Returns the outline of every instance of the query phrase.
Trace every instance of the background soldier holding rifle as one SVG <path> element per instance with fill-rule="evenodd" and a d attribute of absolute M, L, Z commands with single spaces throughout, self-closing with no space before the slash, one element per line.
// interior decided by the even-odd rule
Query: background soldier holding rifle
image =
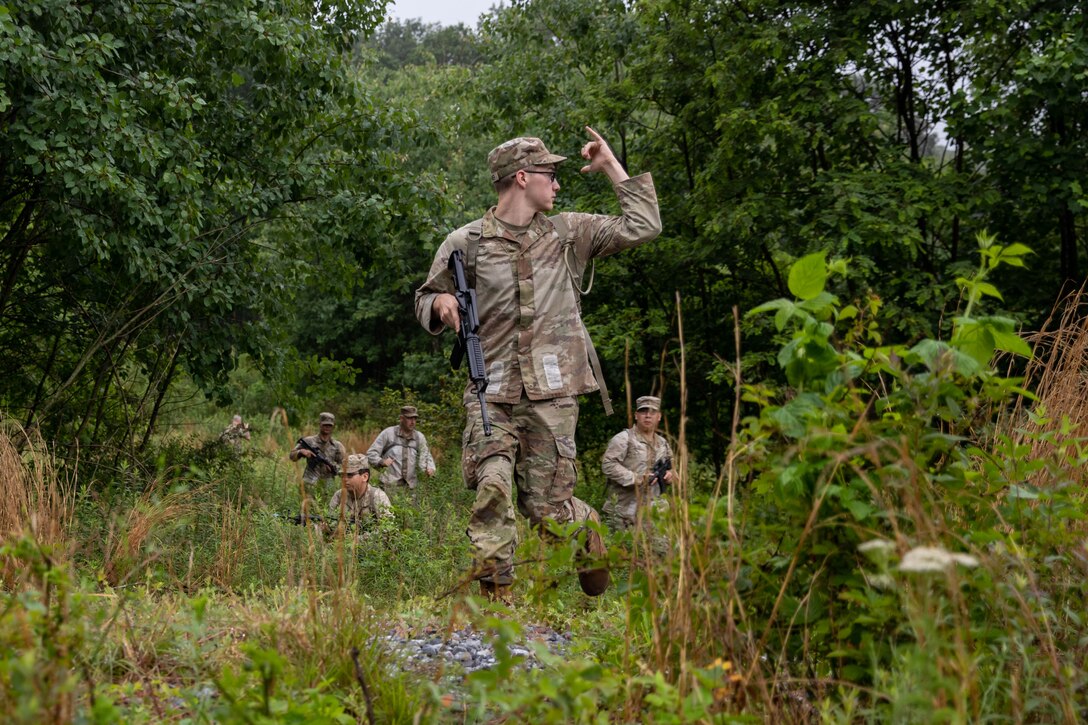
<path fill-rule="evenodd" d="M 437 251 L 426 281 L 416 292 L 415 312 L 423 327 L 433 334 L 460 327 L 459 305 L 449 265 L 453 251 L 463 252 L 467 284 L 477 292 L 480 343 L 486 363 L 486 386 L 479 397 L 475 383 L 469 383 L 464 398 L 467 414 L 462 463 L 466 484 L 477 491 L 468 530 L 484 595 L 506 599 L 512 579 L 515 543 L 514 486 L 518 509 L 536 526 L 549 519 L 562 523 L 599 520 L 591 506 L 574 497 L 578 395 L 598 390 L 603 379 L 590 369 L 600 369 L 580 316 L 579 295 L 583 272 L 590 261 L 653 240 L 661 230 L 655 189 L 649 173 L 631 179 L 601 136 L 587 126 L 590 141 L 582 147 L 583 173 L 603 172 L 612 182 L 623 213 L 619 216 L 567 213 L 550 216 L 559 187 L 556 170 L 565 157 L 550 153 L 539 138 L 519 137 L 501 144 L 488 155 L 488 165 L 499 202 L 481 218 L 451 233 Z M 579 581 L 586 594 L 599 595 L 608 587 L 608 569 L 594 558 L 579 564 Z M 605 551 L 599 534 L 586 527 L 586 548 L 597 557 Z M 490 416 L 491 435 L 484 434 L 483 404 Z"/>
<path fill-rule="evenodd" d="M 290 461 L 297 461 L 300 457 L 307 459 L 306 467 L 303 473 L 303 481 L 311 497 L 317 492 L 321 499 L 327 498 L 330 481 L 339 485 L 338 474 L 346 456 L 345 447 L 331 436 L 335 423 L 335 418 L 332 413 L 322 412 L 319 416 L 319 434 L 300 438 L 296 445 L 289 454 Z"/>
<path fill-rule="evenodd" d="M 660 497 L 666 487 L 674 481 L 675 473 L 671 470 L 672 452 L 667 440 L 656 431 L 661 418 L 659 397 L 643 396 L 636 400 L 635 426 L 617 434 L 610 440 L 602 459 L 602 469 L 607 479 L 606 498 L 603 508 L 605 520 L 612 531 L 624 530 L 635 526 L 640 514 L 646 516 L 645 506 L 667 507 L 667 503 Z"/>
<path fill-rule="evenodd" d="M 417 503 L 418 470 L 422 470 L 432 478 L 436 472 L 435 463 L 428 446 L 426 438 L 416 427 L 418 413 L 415 406 L 406 405 L 400 408 L 399 425 L 386 428 L 375 439 L 366 453 L 370 467 L 385 467 L 380 479 L 387 492 L 395 496 L 411 493 L 413 502 Z"/>

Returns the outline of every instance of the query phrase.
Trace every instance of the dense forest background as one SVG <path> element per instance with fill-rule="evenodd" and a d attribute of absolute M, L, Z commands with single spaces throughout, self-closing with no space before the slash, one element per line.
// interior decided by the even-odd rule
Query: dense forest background
<path fill-rule="evenodd" d="M 554 151 L 574 157 L 588 123 L 604 134 L 632 173 L 653 172 L 666 229 L 657 242 L 599 264 L 583 309 L 616 399 L 656 391 L 666 398 L 666 424 L 677 426 L 680 321 L 685 349 L 689 445 L 699 460 L 720 468 L 734 408 L 734 314 L 785 294 L 790 263 L 815 250 L 850 262 L 832 290 L 897 343 L 947 335 L 961 295 L 955 281 L 977 263 L 979 233 L 1033 248 L 1027 268 L 1001 274 L 1002 311 L 1034 330 L 1064 289 L 1082 282 L 1088 152 L 1088 18 L 1068 2 L 870 2 L 520 0 L 484 16 L 476 28 L 384 21 L 383 2 L 175 2 L 164 4 L 16 0 L 0 9 L 0 411 L 76 455 L 138 455 L 164 421 L 202 396 L 255 416 L 283 406 L 293 421 L 307 419 L 317 404 L 350 414 L 351 396 L 405 389 L 418 401 L 440 403 L 462 383 L 448 368 L 449 337 L 431 338 L 414 321 L 411 298 L 445 232 L 481 215 L 493 198 L 484 167 L 489 148 L 516 134 L 539 135 Z M 750 382 L 781 376 L 773 357 L 781 341 L 768 318 L 743 318 L 742 377 Z M 574 160 L 561 171 L 559 209 L 615 210 L 614 196 L 603 179 L 580 177 Z M 600 445 L 616 428 L 593 397 L 584 408 L 579 446 Z"/>
<path fill-rule="evenodd" d="M 467 27 L 387 20 L 385 0 L 6 0 L 0 7 L 0 710 L 13 722 L 403 722 L 407 723 L 1088 722 L 1088 397 L 1088 335 L 1083 288 L 1088 160 L 1088 14 L 1071 1 L 514 0 Z M 606 497 L 599 456 L 633 396 L 660 393 L 677 476 L 661 505 L 644 506 L 634 531 L 605 531 L 611 589 L 590 600 L 575 584 L 592 523 L 576 522 L 541 536 L 520 519 L 513 607 L 476 596 L 465 529 L 473 499 L 458 470 L 464 373 L 449 370 L 450 335 L 428 336 L 413 317 L 412 298 L 446 232 L 480 216 L 495 198 L 485 169 L 488 150 L 514 135 L 539 135 L 553 151 L 576 158 L 588 123 L 604 135 L 632 173 L 653 172 L 665 231 L 655 242 L 598 262 L 583 309 L 620 414 L 608 420 L 594 395 L 581 406 L 577 495 L 598 507 Z M 326 409 L 338 414 L 336 434 L 349 451 L 364 451 L 404 403 L 416 404 L 439 465 L 417 501 L 394 501 L 394 520 L 351 522 L 330 509 L 321 523 L 298 515 L 306 489 L 284 451 Z M 575 158 L 560 168 L 558 209 L 616 212 L 607 179 L 580 176 Z M 470 633 L 495 654 L 481 670 L 403 657 L 398 643 L 438 646 Z M 254 425 L 247 441 L 217 436 L 236 411 Z"/>

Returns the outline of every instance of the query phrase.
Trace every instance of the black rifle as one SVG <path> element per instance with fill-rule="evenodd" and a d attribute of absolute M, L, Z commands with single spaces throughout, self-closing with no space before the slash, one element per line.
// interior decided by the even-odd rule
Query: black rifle
<path fill-rule="evenodd" d="M 319 514 L 308 514 L 304 515 L 300 513 L 295 515 L 287 514 L 274 513 L 273 517 L 295 525 L 305 525 L 309 523 L 316 523 L 323 524 L 327 522 L 331 525 L 337 524 L 340 519 L 337 515 L 327 516 Z M 354 526 L 358 523 L 354 516 L 346 516 L 343 521 L 349 526 Z"/>
<path fill-rule="evenodd" d="M 295 515 L 274 513 L 274 517 L 295 525 L 304 525 L 308 523 L 324 523 L 324 517 L 319 514 L 308 514 L 304 515 L 300 513 Z"/>
<path fill-rule="evenodd" d="M 489 383 L 486 371 L 484 353 L 478 334 L 480 325 L 476 293 L 474 289 L 469 288 L 464 267 L 464 254 L 457 250 L 451 253 L 447 266 L 452 273 L 460 318 L 458 337 L 450 357 L 451 366 L 455 369 L 459 369 L 462 361 L 467 355 L 469 366 L 469 378 L 473 384 L 480 403 L 484 435 L 491 436 L 491 427 L 485 397 L 485 391 Z"/>
<path fill-rule="evenodd" d="M 667 472 L 672 469 L 671 459 L 667 458 L 662 458 L 655 463 L 653 469 L 651 478 L 649 482 L 651 486 L 655 483 L 659 484 L 659 489 L 663 494 L 669 485 L 665 478 Z"/>
<path fill-rule="evenodd" d="M 320 464 L 325 465 L 333 475 L 339 474 L 339 467 L 335 464 L 323 456 L 323 454 L 307 442 L 304 438 L 300 438 L 296 445 L 301 447 L 313 453 L 312 458 Z"/>

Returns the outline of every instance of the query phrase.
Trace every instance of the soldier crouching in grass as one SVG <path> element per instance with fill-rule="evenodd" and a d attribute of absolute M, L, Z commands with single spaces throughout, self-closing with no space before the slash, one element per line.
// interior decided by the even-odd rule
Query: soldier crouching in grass
<path fill-rule="evenodd" d="M 345 522 L 361 525 L 369 521 L 392 520 L 394 515 L 390 499 L 382 489 L 369 485 L 370 473 L 368 461 L 366 454 L 351 454 L 348 458 L 345 468 L 345 476 L 342 489 L 337 491 L 330 500 L 328 508 L 328 521 L 339 522 L 342 508 Z"/>
<path fill-rule="evenodd" d="M 230 425 L 219 435 L 219 441 L 232 447 L 235 453 L 240 453 L 243 440 L 247 441 L 251 439 L 251 435 L 250 426 L 244 422 L 241 415 L 235 414 Z"/>
<path fill-rule="evenodd" d="M 437 251 L 425 283 L 416 291 L 415 312 L 423 327 L 437 336 L 446 326 L 458 331 L 461 322 L 455 282 L 448 265 L 454 251 L 464 253 L 467 284 L 475 289 L 479 310 L 479 331 L 489 383 L 483 392 L 493 433 L 485 434 L 480 402 L 471 382 L 464 395 L 467 417 L 461 461 L 466 484 L 477 492 L 467 531 L 483 595 L 508 601 L 513 572 L 516 531 L 513 501 L 534 526 L 544 529 L 548 523 L 599 522 L 597 511 L 573 495 L 576 480 L 575 441 L 579 395 L 602 389 L 603 379 L 580 315 L 579 295 L 582 276 L 589 261 L 652 241 L 661 229 L 656 193 L 649 173 L 631 179 L 603 138 L 587 126 L 590 139 L 580 150 L 587 162 L 581 173 L 603 172 L 611 181 L 622 210 L 622 216 L 564 212 L 550 217 L 559 187 L 558 166 L 566 158 L 550 153 L 539 138 L 519 137 L 499 145 L 488 155 L 488 167 L 499 201 L 481 218 L 451 233 Z M 602 595 L 609 583 L 608 567 L 599 559 L 606 553 L 599 532 L 585 525 L 586 547 L 577 564 L 580 586 L 590 596 Z"/>

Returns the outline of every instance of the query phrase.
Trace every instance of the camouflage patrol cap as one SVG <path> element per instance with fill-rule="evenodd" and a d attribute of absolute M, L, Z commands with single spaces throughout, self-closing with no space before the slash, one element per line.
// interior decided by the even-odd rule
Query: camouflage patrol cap
<path fill-rule="evenodd" d="M 319 414 L 319 424 L 322 425 L 328 424 L 335 425 L 335 417 L 332 413 L 328 412 L 323 412 Z"/>
<path fill-rule="evenodd" d="M 409 405 L 405 405 L 400 408 L 400 415 L 409 418 L 414 418 L 418 417 L 417 407 Z"/>
<path fill-rule="evenodd" d="M 344 470 L 348 473 L 353 473 L 357 471 L 369 471 L 369 463 L 366 455 L 356 453 L 348 456 L 347 462 Z"/>
<path fill-rule="evenodd" d="M 653 396 L 640 396 L 636 402 L 636 410 L 640 411 L 644 409 L 648 409 L 656 411 L 660 411 L 660 398 Z"/>
<path fill-rule="evenodd" d="M 541 140 L 534 137 L 517 137 L 501 144 L 491 151 L 488 156 L 488 162 L 492 183 L 521 169 L 536 165 L 557 164 L 564 161 L 566 157 L 550 153 Z"/>

